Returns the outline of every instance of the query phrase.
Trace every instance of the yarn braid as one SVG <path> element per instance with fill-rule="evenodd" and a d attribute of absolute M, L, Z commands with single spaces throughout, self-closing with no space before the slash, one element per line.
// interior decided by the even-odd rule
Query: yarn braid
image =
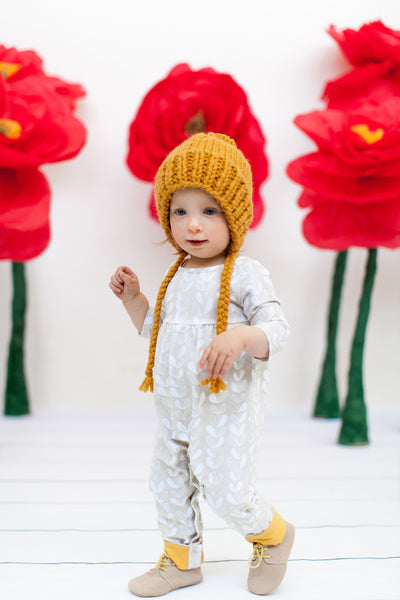
<path fill-rule="evenodd" d="M 228 322 L 228 315 L 230 295 L 230 289 L 231 277 L 236 257 L 239 251 L 228 253 L 221 276 L 220 289 L 217 310 L 216 333 L 218 335 L 226 330 Z"/>
<path fill-rule="evenodd" d="M 167 287 L 177 271 L 187 256 L 186 252 L 181 252 L 176 262 L 172 265 L 160 286 L 154 312 L 154 318 L 150 340 L 149 347 L 148 361 L 145 372 L 145 378 L 139 388 L 140 391 L 146 392 L 149 390 L 153 393 L 153 370 L 155 358 L 156 347 L 159 329 L 162 303 Z"/>
<path fill-rule="evenodd" d="M 229 252 L 226 258 L 221 276 L 221 279 L 217 311 L 216 333 L 218 335 L 226 331 L 228 323 L 228 317 L 230 294 L 230 287 L 231 277 L 238 250 Z M 226 389 L 226 385 L 220 377 L 216 378 L 211 377 L 202 381 L 201 386 L 209 385 L 210 392 L 218 393 L 222 390 Z"/>

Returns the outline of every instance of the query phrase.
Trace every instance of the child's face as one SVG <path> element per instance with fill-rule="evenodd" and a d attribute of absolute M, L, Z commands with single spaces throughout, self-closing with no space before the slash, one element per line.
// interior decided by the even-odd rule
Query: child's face
<path fill-rule="evenodd" d="M 173 193 L 170 205 L 170 226 L 172 235 L 179 247 L 191 256 L 190 266 L 197 267 L 209 266 L 224 263 L 226 255 L 226 250 L 230 241 L 230 235 L 225 216 L 220 206 L 214 198 L 204 190 L 197 188 L 186 188 Z"/>

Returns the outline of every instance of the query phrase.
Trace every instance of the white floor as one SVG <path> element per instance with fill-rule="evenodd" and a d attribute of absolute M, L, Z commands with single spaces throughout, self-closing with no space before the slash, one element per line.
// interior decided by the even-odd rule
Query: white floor
<path fill-rule="evenodd" d="M 140 399 L 130 411 L 94 413 L 43 409 L 28 417 L 18 418 L 0 417 L 0 600 L 131 600 L 126 582 L 150 567 L 162 551 L 152 499 L 148 490 L 147 479 L 155 421 L 151 401 Z M 400 411 L 392 409 L 370 412 L 370 446 L 351 448 L 336 445 L 339 421 L 313 420 L 303 411 L 267 411 L 265 433 L 259 458 L 259 488 L 285 518 L 296 525 L 297 535 L 286 578 L 274 596 L 283 600 L 400 600 L 400 516 L 399 485 Z M 256 598 L 246 590 L 247 564 L 250 545 L 229 529 L 204 504 L 205 546 L 204 583 L 172 593 L 172 598 L 188 600 L 203 597 L 237 600 Z"/>

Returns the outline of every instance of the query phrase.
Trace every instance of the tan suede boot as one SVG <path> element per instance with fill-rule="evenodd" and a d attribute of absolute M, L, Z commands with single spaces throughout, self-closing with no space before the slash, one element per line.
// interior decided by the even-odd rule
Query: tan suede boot
<path fill-rule="evenodd" d="M 295 530 L 294 526 L 285 521 L 286 529 L 285 535 L 281 543 L 275 546 L 268 546 L 258 543 L 253 543 L 253 552 L 249 560 L 248 590 L 251 592 L 258 595 L 267 595 L 273 592 L 280 584 L 285 574 L 287 565 L 288 558 L 294 542 Z"/>
<path fill-rule="evenodd" d="M 142 575 L 132 579 L 129 583 L 129 588 L 130 592 L 139 597 L 155 597 L 163 595 L 180 588 L 197 584 L 201 582 L 203 578 L 200 567 L 186 570 L 180 570 L 165 552 L 158 561 L 155 567 Z"/>

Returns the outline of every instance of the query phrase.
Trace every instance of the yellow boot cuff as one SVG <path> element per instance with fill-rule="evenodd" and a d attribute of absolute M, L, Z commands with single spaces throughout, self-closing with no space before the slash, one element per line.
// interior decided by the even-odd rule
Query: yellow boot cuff
<path fill-rule="evenodd" d="M 164 545 L 165 551 L 168 555 L 173 561 L 180 570 L 185 570 L 188 568 L 189 558 L 189 546 L 177 544 L 164 540 Z"/>
<path fill-rule="evenodd" d="M 175 564 L 180 570 L 185 570 L 199 567 L 203 560 L 203 556 L 202 545 L 191 546 L 178 544 L 164 540 L 164 548 L 167 555 Z"/>
<path fill-rule="evenodd" d="M 282 517 L 272 507 L 273 513 L 273 518 L 271 523 L 269 527 L 265 530 L 259 534 L 251 536 L 244 538 L 251 543 L 260 543 L 267 546 L 273 546 L 277 545 L 281 543 L 285 535 L 286 531 L 286 526 L 284 521 Z"/>

